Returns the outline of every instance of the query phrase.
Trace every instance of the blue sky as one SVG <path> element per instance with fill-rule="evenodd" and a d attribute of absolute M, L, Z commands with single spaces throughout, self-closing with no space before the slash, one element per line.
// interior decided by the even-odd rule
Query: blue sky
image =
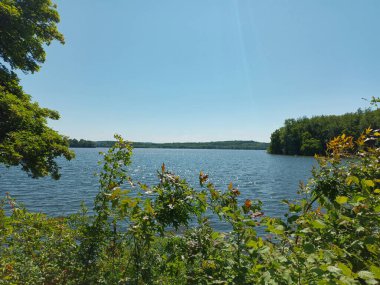
<path fill-rule="evenodd" d="M 59 27 L 66 40 L 66 45 L 53 44 L 47 48 L 47 59 L 39 73 L 22 76 L 22 83 L 27 93 L 42 105 L 59 111 L 62 119 L 49 125 L 70 137 L 98 140 L 112 139 L 114 133 L 118 133 L 130 140 L 160 142 L 235 140 L 269 141 L 271 133 L 283 124 L 285 119 L 324 114 L 340 114 L 369 106 L 361 97 L 380 96 L 380 1 L 320 0 L 311 1 L 261 0 L 112 0 L 58 0 L 57 4 L 61 19 Z"/>

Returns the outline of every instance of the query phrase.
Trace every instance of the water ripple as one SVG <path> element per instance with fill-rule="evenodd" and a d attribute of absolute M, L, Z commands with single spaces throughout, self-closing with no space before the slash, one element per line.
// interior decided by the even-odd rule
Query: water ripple
<path fill-rule="evenodd" d="M 279 202 L 284 199 L 296 199 L 299 181 L 306 181 L 314 163 L 314 158 L 269 155 L 265 151 L 243 150 L 186 150 L 164 149 L 135 149 L 133 157 L 133 163 L 130 168 L 130 174 L 132 178 L 149 185 L 158 184 L 157 171 L 164 161 L 168 169 L 185 178 L 197 189 L 199 184 L 198 177 L 200 171 L 208 173 L 212 182 L 219 188 L 226 189 L 230 182 L 239 187 L 241 194 L 239 201 L 247 199 L 262 199 L 265 213 L 272 216 L 281 216 L 287 208 Z M 4 196 L 7 191 L 30 210 L 44 212 L 51 215 L 57 216 L 74 213 L 78 210 L 82 201 L 91 208 L 93 204 L 93 200 L 98 190 L 98 178 L 93 174 L 100 170 L 97 163 L 102 157 L 97 153 L 106 149 L 76 149 L 76 160 L 70 161 L 59 160 L 62 176 L 59 181 L 55 181 L 50 178 L 31 179 L 23 172 L 16 168 L 8 168 L 0 167 L 0 195 Z M 216 218 L 212 218 L 212 224 L 218 229 L 222 230 L 226 227 Z"/>

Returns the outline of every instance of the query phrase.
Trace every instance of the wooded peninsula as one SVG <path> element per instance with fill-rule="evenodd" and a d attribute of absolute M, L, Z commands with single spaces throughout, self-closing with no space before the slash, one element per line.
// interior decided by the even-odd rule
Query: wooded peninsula
<path fill-rule="evenodd" d="M 300 155 L 311 156 L 315 154 L 324 154 L 327 148 L 327 143 L 333 138 L 343 134 L 358 138 L 367 127 L 374 129 L 380 129 L 380 109 L 372 110 L 368 109 L 364 110 L 360 109 L 353 113 L 348 113 L 341 115 L 315 116 L 310 118 L 304 117 L 297 119 L 289 119 L 285 120 L 284 126 L 273 132 L 271 136 L 271 140 L 268 152 L 273 154 Z"/>

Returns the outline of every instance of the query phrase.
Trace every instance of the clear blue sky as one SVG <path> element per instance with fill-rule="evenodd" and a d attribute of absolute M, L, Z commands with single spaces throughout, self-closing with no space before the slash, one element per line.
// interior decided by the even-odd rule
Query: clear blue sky
<path fill-rule="evenodd" d="M 42 105 L 59 111 L 62 119 L 49 125 L 70 137 L 98 140 L 112 139 L 114 133 L 118 133 L 131 140 L 161 142 L 185 141 L 248 140 L 268 141 L 272 132 L 283 124 L 285 119 L 324 114 L 340 114 L 369 106 L 361 97 L 380 96 L 380 1 L 320 0 L 309 1 L 227 0 L 58 0 L 57 4 L 61 19 L 59 27 L 66 40 L 66 45 L 53 44 L 47 48 L 47 60 L 38 74 L 22 76 L 22 83 L 29 94 Z"/>

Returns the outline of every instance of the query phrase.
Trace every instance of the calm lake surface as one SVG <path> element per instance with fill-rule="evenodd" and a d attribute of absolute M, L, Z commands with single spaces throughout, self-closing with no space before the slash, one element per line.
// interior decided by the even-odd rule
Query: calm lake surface
<path fill-rule="evenodd" d="M 240 198 L 242 202 L 246 199 L 259 199 L 263 201 L 263 210 L 265 215 L 282 216 L 287 208 L 280 201 L 284 199 L 296 199 L 299 182 L 305 181 L 310 177 L 312 166 L 316 164 L 314 158 L 272 155 L 260 150 L 201 150 L 179 149 L 135 149 L 130 174 L 134 180 L 150 185 L 158 185 L 157 171 L 161 166 L 163 162 L 169 170 L 187 179 L 193 187 L 198 188 L 199 184 L 198 176 L 201 170 L 209 175 L 211 181 L 220 189 L 227 189 L 230 182 L 239 188 L 241 194 Z M 65 215 L 77 212 L 82 200 L 90 209 L 98 189 L 98 178 L 93 174 L 99 170 L 98 162 L 101 158 L 99 151 L 107 151 L 107 149 L 75 149 L 76 159 L 72 161 L 60 161 L 62 177 L 58 182 L 49 178 L 31 179 L 23 172 L 17 168 L 0 167 L 0 193 L 2 197 L 8 192 L 19 202 L 23 203 L 29 210 L 42 212 L 55 216 Z M 211 222 L 216 229 L 225 230 L 226 226 L 216 218 L 211 218 Z"/>

